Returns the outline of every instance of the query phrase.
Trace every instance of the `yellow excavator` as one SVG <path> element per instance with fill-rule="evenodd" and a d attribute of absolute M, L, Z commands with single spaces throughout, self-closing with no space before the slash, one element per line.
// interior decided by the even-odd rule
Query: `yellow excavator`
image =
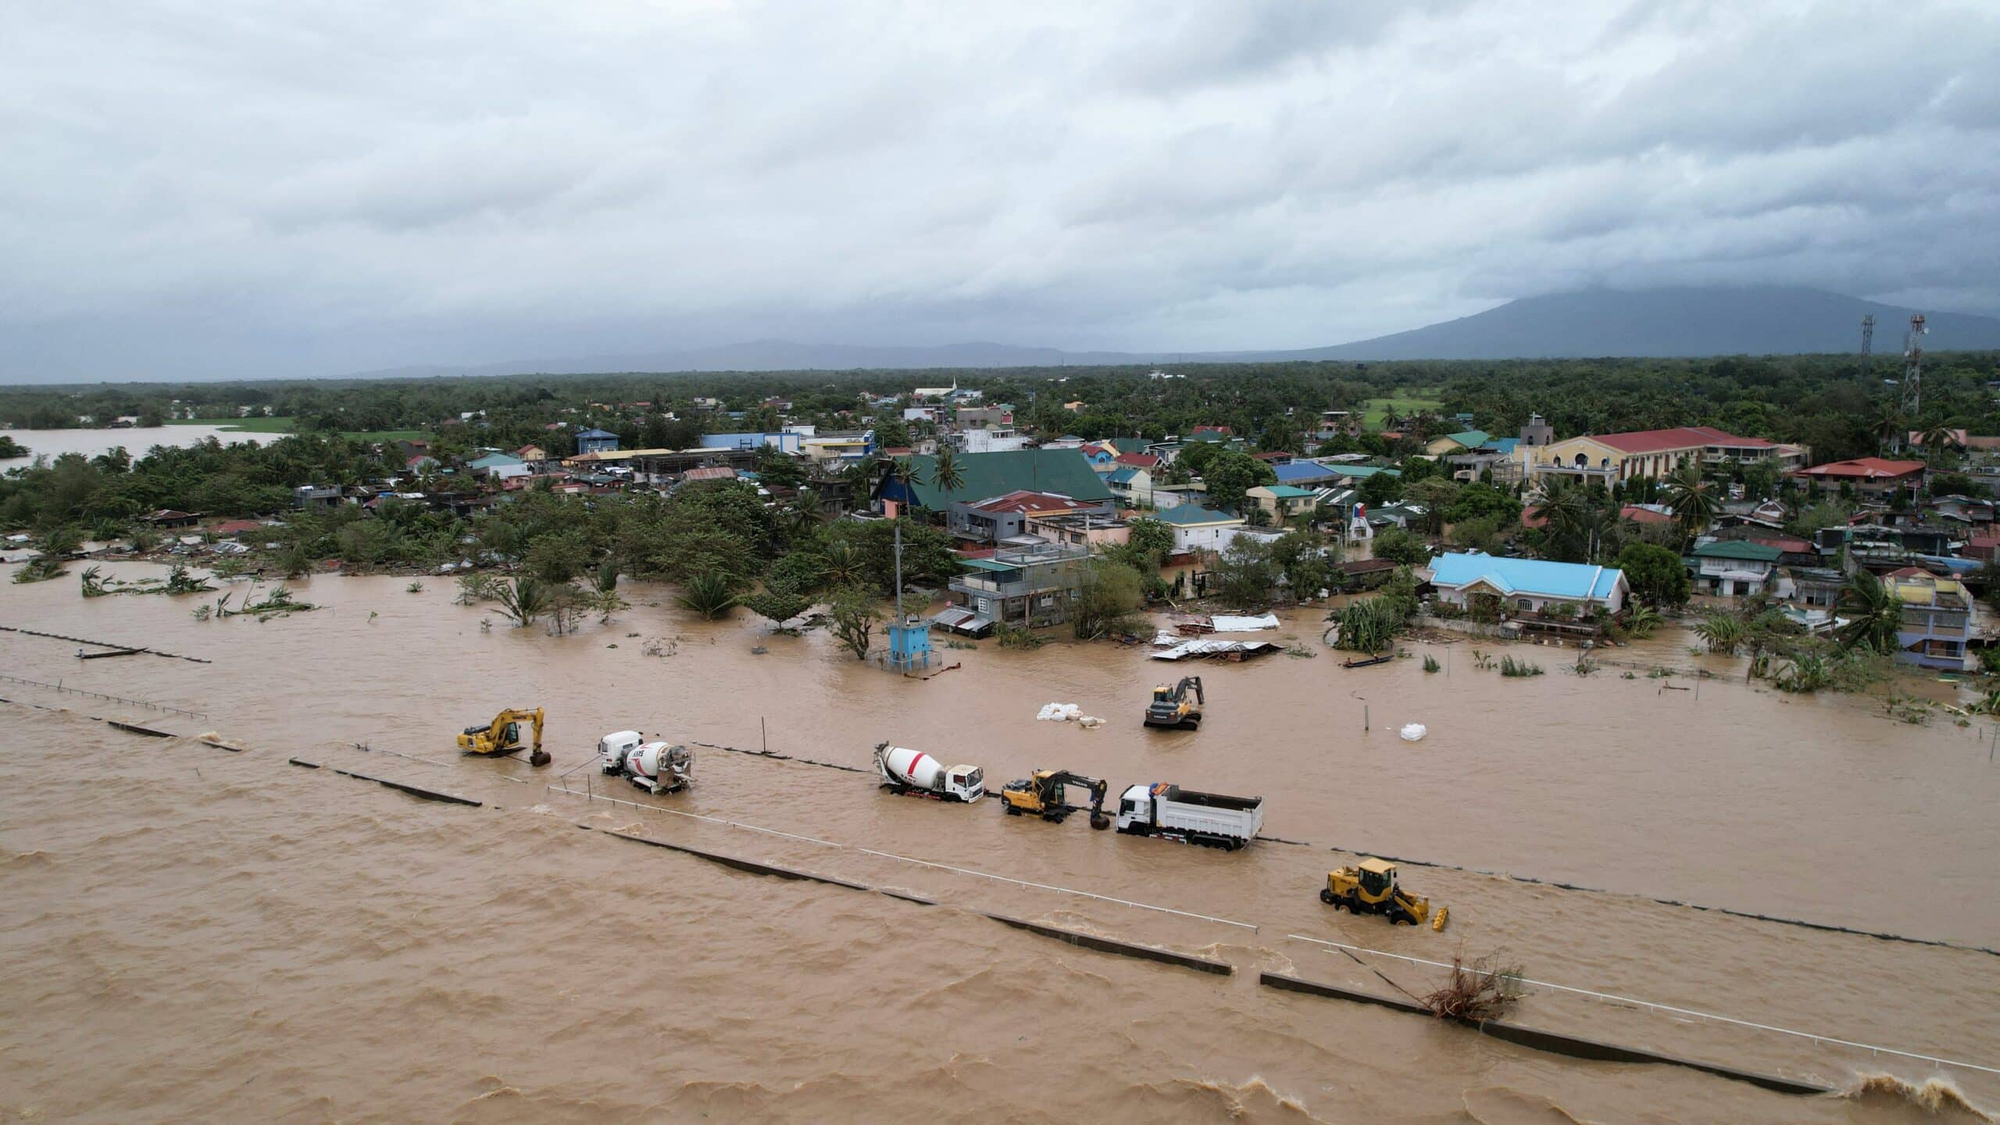
<path fill-rule="evenodd" d="M 457 738 L 457 746 L 463 753 L 484 756 L 497 756 L 511 754 L 525 748 L 530 748 L 528 759 L 531 766 L 546 766 L 552 757 L 542 749 L 544 711 L 538 707 L 531 709 L 511 709 L 500 711 L 488 725 L 467 727 Z M 524 747 L 521 738 L 521 725 L 525 720 L 532 723 L 532 747 Z"/>
<path fill-rule="evenodd" d="M 1030 814 L 1058 824 L 1077 808 L 1065 802 L 1067 786 L 1074 785 L 1085 789 L 1090 797 L 1089 813 L 1091 828 L 1101 830 L 1108 828 L 1112 820 L 1102 812 L 1109 785 L 1105 780 L 1086 777 L 1069 771 L 1037 770 L 1030 777 L 1007 782 L 1000 794 L 1006 814 L 1012 816 Z"/>
<path fill-rule="evenodd" d="M 1433 916 L 1429 899 L 1408 894 L 1399 887 L 1395 864 L 1386 860 L 1370 857 L 1355 865 L 1346 866 L 1328 873 L 1327 886 L 1319 892 L 1322 901 L 1338 909 L 1345 908 L 1356 914 L 1378 914 L 1387 916 L 1393 924 L 1420 925 L 1428 919 L 1434 931 L 1441 931 L 1446 924 L 1448 909 L 1440 905 Z"/>
<path fill-rule="evenodd" d="M 1200 706 L 1205 705 L 1202 681 L 1197 675 L 1182 678 L 1172 689 L 1164 685 L 1156 686 L 1144 718 L 1144 725 L 1149 728 L 1194 730 L 1198 728 L 1202 718 Z"/>

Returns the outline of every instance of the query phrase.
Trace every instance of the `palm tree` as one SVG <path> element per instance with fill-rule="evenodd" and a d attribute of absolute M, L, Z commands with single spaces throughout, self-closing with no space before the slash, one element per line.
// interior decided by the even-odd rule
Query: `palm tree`
<path fill-rule="evenodd" d="M 1898 403 L 1892 400 L 1883 403 L 1877 410 L 1872 428 L 1878 439 L 1880 451 L 1898 451 L 1907 435 L 1909 420 Z"/>
<path fill-rule="evenodd" d="M 905 507 L 914 502 L 914 490 L 917 485 L 926 483 L 924 475 L 916 466 L 914 457 L 904 457 L 894 461 L 889 471 L 889 476 L 901 486 Z"/>
<path fill-rule="evenodd" d="M 1924 451 L 1926 460 L 1934 469 L 1947 448 L 1958 440 L 1954 429 L 1948 426 L 1943 418 L 1939 418 L 1923 429 L 1919 435 Z"/>
<path fill-rule="evenodd" d="M 1721 502 L 1713 483 L 1705 479 L 1698 464 L 1690 458 L 1684 458 L 1664 483 L 1664 498 L 1684 536 L 1690 539 L 1707 529 L 1720 511 Z"/>
<path fill-rule="evenodd" d="M 826 584 L 836 590 L 859 586 L 865 577 L 866 567 L 860 552 L 850 543 L 840 541 L 832 544 L 827 551 L 824 572 Z"/>
<path fill-rule="evenodd" d="M 942 447 L 935 456 L 932 469 L 931 481 L 940 492 L 949 494 L 964 486 L 964 476 L 961 468 L 957 463 L 954 451 L 948 447 Z"/>
<path fill-rule="evenodd" d="M 1900 648 L 1897 635 L 1902 623 L 1901 602 L 1893 590 L 1871 571 L 1858 570 L 1851 575 L 1841 591 L 1838 602 L 1839 611 L 1848 618 L 1837 633 L 1841 643 L 1848 648 L 1866 648 L 1879 653 L 1893 653 Z"/>
<path fill-rule="evenodd" d="M 1742 621 L 1732 614 L 1714 613 L 1696 625 L 1693 631 L 1702 639 L 1709 652 L 1722 655 L 1734 655 L 1744 641 L 1745 631 Z"/>
<path fill-rule="evenodd" d="M 699 614 L 706 620 L 711 620 L 741 604 L 743 599 L 732 591 L 729 579 L 721 573 L 711 572 L 693 577 L 683 584 L 683 591 L 675 598 L 680 605 Z"/>

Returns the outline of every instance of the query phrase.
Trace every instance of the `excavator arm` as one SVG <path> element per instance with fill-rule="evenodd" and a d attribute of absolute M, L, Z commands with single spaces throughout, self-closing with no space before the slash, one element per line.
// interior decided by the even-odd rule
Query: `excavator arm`
<path fill-rule="evenodd" d="M 486 756 L 503 755 L 524 748 L 509 741 L 509 727 L 524 721 L 532 724 L 532 738 L 528 760 L 533 767 L 547 765 L 552 758 L 542 749 L 545 718 L 544 710 L 538 707 L 530 709 L 509 709 L 499 712 L 483 731 L 476 727 L 467 729 L 459 739 L 459 747 L 466 752 Z"/>

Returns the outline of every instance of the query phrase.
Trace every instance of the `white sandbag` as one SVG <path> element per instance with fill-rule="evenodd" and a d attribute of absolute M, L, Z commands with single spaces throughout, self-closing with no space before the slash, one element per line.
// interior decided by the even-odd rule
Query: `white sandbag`
<path fill-rule="evenodd" d="M 1081 717 L 1081 710 L 1078 705 L 1071 703 L 1064 703 L 1052 702 L 1047 704 L 1038 712 L 1037 719 L 1047 721 L 1071 721 Z"/>
<path fill-rule="evenodd" d="M 1417 723 L 1410 723 L 1403 726 L 1399 732 L 1399 737 L 1404 740 L 1414 742 L 1420 740 L 1426 736 L 1428 727 Z"/>

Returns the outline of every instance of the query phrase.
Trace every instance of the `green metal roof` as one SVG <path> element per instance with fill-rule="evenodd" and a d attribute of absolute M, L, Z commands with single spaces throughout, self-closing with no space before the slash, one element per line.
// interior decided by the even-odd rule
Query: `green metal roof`
<path fill-rule="evenodd" d="M 1693 552 L 1695 557 L 1765 562 L 1774 562 L 1782 556 L 1784 550 L 1774 545 L 1749 541 L 1721 540 L 1698 546 Z"/>
<path fill-rule="evenodd" d="M 1469 430 L 1445 436 L 1466 449 L 1476 449 L 1486 444 L 1492 436 L 1483 431 Z"/>
<path fill-rule="evenodd" d="M 1316 494 L 1311 490 L 1289 485 L 1279 484 L 1275 485 L 1262 486 L 1275 498 L 1284 499 L 1311 497 Z"/>
<path fill-rule="evenodd" d="M 974 502 L 1021 490 L 1061 494 L 1083 502 L 1110 501 L 1112 494 L 1082 452 L 1072 449 L 1038 449 L 1030 450 L 962 454 L 953 458 L 962 480 L 960 487 L 946 494 L 932 482 L 936 459 L 929 454 L 909 457 L 922 481 L 912 484 L 916 504 L 934 510 L 942 510 L 955 501 Z M 896 488 L 894 481 L 885 484 L 885 492 Z"/>
<path fill-rule="evenodd" d="M 963 564 L 967 567 L 986 571 L 1007 572 L 1013 571 L 1019 568 L 1011 564 L 997 562 L 991 559 L 964 559 Z"/>

